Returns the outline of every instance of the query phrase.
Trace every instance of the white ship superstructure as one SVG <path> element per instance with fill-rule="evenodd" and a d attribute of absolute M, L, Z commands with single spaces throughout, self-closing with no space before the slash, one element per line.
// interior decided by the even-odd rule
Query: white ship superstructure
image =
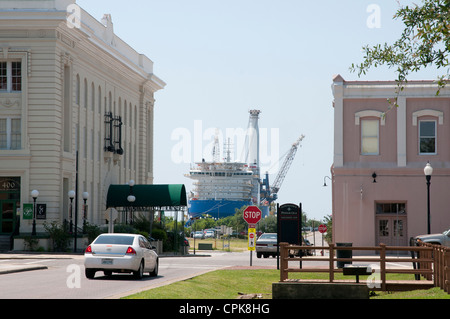
<path fill-rule="evenodd" d="M 254 173 L 246 163 L 235 163 L 231 162 L 217 163 L 203 162 L 194 164 L 191 168 L 189 177 L 195 180 L 193 191 L 195 194 L 192 200 L 222 200 L 247 201 L 250 199 L 253 186 L 252 182 Z"/>

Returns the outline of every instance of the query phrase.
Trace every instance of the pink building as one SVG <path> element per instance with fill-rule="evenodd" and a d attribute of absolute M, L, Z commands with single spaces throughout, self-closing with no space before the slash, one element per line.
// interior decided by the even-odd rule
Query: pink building
<path fill-rule="evenodd" d="M 450 227 L 450 88 L 441 91 L 440 95 L 436 97 L 437 85 L 432 81 L 410 81 L 398 98 L 398 107 L 390 107 L 387 98 L 395 99 L 396 83 L 384 81 L 374 82 L 347 82 L 338 74 L 333 80 L 334 107 L 335 115 L 334 142 L 334 163 L 332 168 L 333 194 L 333 239 L 335 243 L 351 243 L 355 246 L 373 246 L 382 243 L 395 246 L 409 246 L 409 239 L 417 235 L 426 234 L 428 225 L 427 186 L 424 169 L 428 161 L 433 168 L 430 190 L 431 233 L 441 233 Z"/>

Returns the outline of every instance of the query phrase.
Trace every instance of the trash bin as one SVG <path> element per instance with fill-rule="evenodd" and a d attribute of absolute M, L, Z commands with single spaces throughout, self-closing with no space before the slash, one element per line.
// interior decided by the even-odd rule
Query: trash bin
<path fill-rule="evenodd" d="M 339 250 L 339 248 L 337 248 L 336 253 L 336 257 L 339 258 L 352 258 L 352 250 Z M 352 262 L 337 261 L 337 267 L 340 268 L 345 268 L 343 267 L 347 264 L 352 264 Z M 352 243 L 336 243 L 336 247 L 352 247 Z"/>

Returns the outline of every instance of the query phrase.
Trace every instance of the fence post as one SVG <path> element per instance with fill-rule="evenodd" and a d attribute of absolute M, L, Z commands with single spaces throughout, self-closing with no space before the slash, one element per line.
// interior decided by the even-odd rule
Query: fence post
<path fill-rule="evenodd" d="M 444 284 L 444 291 L 450 294 L 450 250 L 447 248 L 444 249 L 443 262 L 444 276 L 443 280 Z"/>
<path fill-rule="evenodd" d="M 331 284 L 334 280 L 334 244 L 329 244 L 329 280 Z"/>
<path fill-rule="evenodd" d="M 380 244 L 380 249 L 381 247 L 380 254 L 380 273 L 381 279 L 382 291 L 386 291 L 386 245 L 384 244 Z"/>
<path fill-rule="evenodd" d="M 442 266 L 442 256 L 443 252 L 441 248 L 439 246 L 435 245 L 433 247 L 434 264 L 433 268 L 434 272 L 434 283 L 435 287 L 438 287 L 443 288 L 442 277 L 443 279 Z"/>
<path fill-rule="evenodd" d="M 287 259 L 288 255 L 288 251 L 287 246 L 290 244 L 286 243 L 280 243 L 280 260 L 281 258 L 280 267 L 280 282 L 283 282 L 287 280 L 288 278 L 288 271 L 287 273 L 288 263 Z"/>

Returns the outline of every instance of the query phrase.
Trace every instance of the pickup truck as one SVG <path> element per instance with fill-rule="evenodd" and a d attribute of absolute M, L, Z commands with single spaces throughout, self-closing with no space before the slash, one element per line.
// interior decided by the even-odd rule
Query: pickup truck
<path fill-rule="evenodd" d="M 416 236 L 415 239 L 416 243 L 420 241 L 420 242 L 432 244 L 436 244 L 448 247 L 450 247 L 450 229 L 448 229 L 441 234 L 437 234 L 425 235 Z"/>

